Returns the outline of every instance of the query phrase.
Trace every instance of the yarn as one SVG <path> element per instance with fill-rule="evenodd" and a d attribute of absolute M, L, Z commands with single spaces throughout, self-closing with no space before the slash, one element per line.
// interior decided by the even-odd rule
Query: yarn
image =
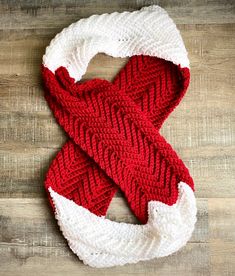
<path fill-rule="evenodd" d="M 164 10 L 157 6 L 150 6 L 139 11 L 96 15 L 81 20 L 65 29 L 53 39 L 43 59 L 42 71 L 45 87 L 45 97 L 58 122 L 68 134 L 69 139 L 53 161 L 46 176 L 45 185 L 52 206 L 61 229 L 74 253 L 87 264 L 97 267 L 106 267 L 166 256 L 176 251 L 184 245 L 190 237 L 196 221 L 196 207 L 194 195 L 194 184 L 187 168 L 174 150 L 158 131 L 165 120 L 178 104 L 186 92 L 190 78 L 189 64 L 186 51 L 181 37 L 175 25 Z M 96 79 L 80 82 L 90 60 L 100 51 L 115 57 L 132 56 L 124 67 L 112 82 Z M 110 203 L 118 188 L 122 191 L 132 211 L 143 225 L 135 225 L 113 222 L 104 218 Z"/>

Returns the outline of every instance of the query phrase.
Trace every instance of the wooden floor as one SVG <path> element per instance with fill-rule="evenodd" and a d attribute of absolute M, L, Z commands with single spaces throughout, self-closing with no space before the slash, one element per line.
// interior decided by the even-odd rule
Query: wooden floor
<path fill-rule="evenodd" d="M 77 275 L 157 275 L 235 275 L 235 5 L 233 0 L 190 1 L 186 0 L 140 1 L 91 1 L 59 1 L 38 1 L 0 1 L 0 8 L 0 275 Z M 43 186 L 43 179 L 50 163 L 65 141 L 66 136 L 56 123 L 44 99 L 40 73 L 40 65 L 45 48 L 53 37 L 65 27 L 79 19 L 95 13 L 130 10 L 156 2 L 168 11 L 179 27 L 189 53 L 192 76 L 190 89 L 180 105 L 173 113 L 164 125 L 161 132 L 177 151 L 189 168 L 195 180 L 198 209 L 198 221 L 192 238 L 185 248 L 170 257 L 119 267 L 98 270 L 85 266 L 73 255 L 59 231 L 53 215 L 50 211 Z M 111 58 L 101 54 L 93 59 L 84 78 L 102 77 L 110 80 L 124 64 L 125 60 Z M 115 220 L 133 222 L 133 218 L 120 195 L 113 199 L 109 212 L 109 218 Z"/>

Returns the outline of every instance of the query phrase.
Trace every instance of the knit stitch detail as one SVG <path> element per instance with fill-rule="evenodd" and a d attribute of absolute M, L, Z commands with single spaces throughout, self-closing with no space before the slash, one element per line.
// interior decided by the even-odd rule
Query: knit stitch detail
<path fill-rule="evenodd" d="M 43 61 L 42 71 L 45 87 L 45 97 L 58 122 L 68 134 L 69 139 L 53 161 L 47 174 L 45 184 L 51 204 L 54 209 L 59 225 L 71 248 L 85 263 L 97 267 L 103 267 L 135 262 L 168 255 L 174 252 L 184 245 L 190 237 L 196 220 L 196 206 L 193 192 L 194 184 L 187 168 L 174 150 L 159 132 L 164 121 L 179 103 L 186 91 L 189 84 L 190 76 L 187 54 L 181 37 L 175 25 L 164 10 L 156 6 L 150 6 L 139 11 L 96 15 L 80 20 L 58 34 L 47 49 Z M 90 59 L 99 52 L 103 52 L 114 57 L 132 56 L 124 67 L 112 82 L 100 79 L 95 79 L 84 82 L 77 82 L 85 72 Z M 121 189 L 131 209 L 143 226 L 137 226 L 112 222 L 103 218 L 118 187 Z M 100 234 L 94 236 L 94 231 Z"/>

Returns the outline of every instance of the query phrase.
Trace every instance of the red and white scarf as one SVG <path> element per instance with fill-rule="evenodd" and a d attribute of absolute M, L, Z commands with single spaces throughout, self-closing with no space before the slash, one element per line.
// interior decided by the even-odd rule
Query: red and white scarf
<path fill-rule="evenodd" d="M 47 174 L 45 184 L 51 204 L 61 230 L 73 252 L 88 265 L 96 267 L 106 267 L 131 263 L 169 255 L 184 246 L 191 236 L 196 220 L 196 207 L 193 181 L 187 168 L 174 150 L 159 132 L 164 121 L 178 104 L 186 92 L 190 78 L 189 62 L 183 41 L 174 23 L 163 9 L 157 6 L 149 6 L 138 11 L 96 15 L 82 19 L 66 28 L 53 39 L 47 48 L 43 60 L 42 72 L 45 85 L 45 97 L 58 122 L 68 134 L 69 139 L 53 161 Z M 113 57 L 130 57 L 129 61 L 112 82 L 100 79 L 96 79 L 80 82 L 87 68 L 89 61 L 98 53 L 104 53 Z M 109 205 L 118 188 L 122 191 L 132 211 L 143 225 L 136 225 L 111 221 L 105 217 Z"/>

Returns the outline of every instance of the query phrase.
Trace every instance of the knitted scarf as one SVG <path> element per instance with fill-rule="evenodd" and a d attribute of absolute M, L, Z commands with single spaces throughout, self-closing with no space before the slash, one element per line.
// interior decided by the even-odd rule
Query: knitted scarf
<path fill-rule="evenodd" d="M 58 122 L 69 136 L 68 140 L 53 161 L 46 176 L 45 185 L 50 202 L 60 227 L 72 250 L 86 264 L 96 267 L 106 267 L 136 262 L 169 255 L 185 245 L 192 233 L 196 219 L 196 207 L 193 181 L 185 165 L 171 146 L 158 131 L 165 120 L 179 103 L 184 95 L 189 84 L 190 74 L 187 53 L 180 35 L 175 25 L 164 10 L 157 6 L 149 6 L 138 11 L 97 15 L 81 20 L 65 29 L 52 40 L 44 55 L 42 70 L 45 87 L 45 97 Z M 90 61 L 99 51 L 115 57 L 131 57 L 112 82 L 98 78 L 84 82 L 80 81 Z M 132 211 L 143 225 L 135 225 L 110 221 L 105 216 L 111 201 L 118 189 L 122 191 Z"/>

